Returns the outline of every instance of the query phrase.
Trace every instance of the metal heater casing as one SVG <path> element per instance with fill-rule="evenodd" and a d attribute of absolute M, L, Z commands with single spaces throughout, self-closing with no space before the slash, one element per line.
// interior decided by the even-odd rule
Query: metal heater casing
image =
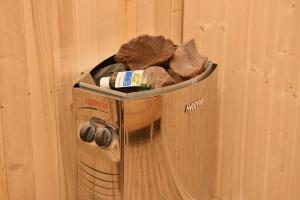
<path fill-rule="evenodd" d="M 90 73 L 86 74 L 73 88 L 73 104 L 75 120 L 78 178 L 78 200 L 95 199 L 104 200 L 210 200 L 213 193 L 216 170 L 216 97 L 217 76 L 215 64 L 209 63 L 201 75 L 185 82 L 164 88 L 141 92 L 128 94 L 96 87 Z M 94 142 L 83 142 L 79 136 L 80 130 L 86 123 L 92 123 L 97 128 L 106 128 L 112 133 L 111 144 L 106 147 L 100 147 Z M 112 56 L 94 68 L 102 67 L 114 62 Z"/>

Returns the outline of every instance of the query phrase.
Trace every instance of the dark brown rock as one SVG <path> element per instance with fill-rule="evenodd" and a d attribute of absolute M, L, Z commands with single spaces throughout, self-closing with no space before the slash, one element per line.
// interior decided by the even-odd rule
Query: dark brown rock
<path fill-rule="evenodd" d="M 155 79 L 154 88 L 159 88 L 174 84 L 176 83 L 175 79 L 171 76 L 168 73 L 163 67 L 157 66 L 153 66 L 146 69 L 144 70 L 147 72 L 152 72 L 154 75 Z"/>
<path fill-rule="evenodd" d="M 201 73 L 204 69 L 204 66 L 207 61 L 208 58 L 199 54 L 197 50 L 195 40 L 193 39 L 183 44 L 177 48 L 173 57 L 171 58 L 170 63 L 170 67 L 174 75 L 178 76 L 184 79 L 186 79 L 194 77 Z"/>
<path fill-rule="evenodd" d="M 165 62 L 172 57 L 175 51 L 174 45 L 172 41 L 168 39 L 166 39 L 162 36 L 155 36 L 143 35 L 129 41 L 128 43 L 122 45 L 115 57 L 116 62 L 127 63 L 131 70 L 145 69 L 150 66 L 159 65 Z"/>
<path fill-rule="evenodd" d="M 112 64 L 100 69 L 97 71 L 96 72 L 93 77 L 94 80 L 97 86 L 98 84 L 99 86 L 99 82 L 100 78 L 105 77 L 109 77 L 115 72 L 119 72 L 129 70 L 128 66 L 125 65 L 121 63 L 114 63 L 116 64 Z"/>

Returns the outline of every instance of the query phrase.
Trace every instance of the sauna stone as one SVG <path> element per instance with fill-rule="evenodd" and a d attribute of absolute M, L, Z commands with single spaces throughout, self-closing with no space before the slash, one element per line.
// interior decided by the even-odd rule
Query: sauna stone
<path fill-rule="evenodd" d="M 156 36 L 142 35 L 138 37 L 131 40 L 127 43 L 122 45 L 115 57 L 116 62 L 126 63 L 129 66 L 131 70 L 136 70 L 145 69 L 151 66 L 160 65 L 166 62 L 173 56 L 175 51 L 175 47 L 172 41 L 162 36 Z"/>
<path fill-rule="evenodd" d="M 204 66 L 208 59 L 208 58 L 199 54 L 197 50 L 195 41 L 196 40 L 192 39 L 178 47 L 170 61 L 170 69 L 171 67 L 170 73 L 172 73 L 176 76 L 180 77 L 183 79 L 188 79 L 196 76 L 201 73 L 204 69 Z"/>
<path fill-rule="evenodd" d="M 155 78 L 154 88 L 159 88 L 174 84 L 176 83 L 175 79 L 171 76 L 168 73 L 163 67 L 157 66 L 153 66 L 146 69 L 145 70 L 153 73 Z"/>

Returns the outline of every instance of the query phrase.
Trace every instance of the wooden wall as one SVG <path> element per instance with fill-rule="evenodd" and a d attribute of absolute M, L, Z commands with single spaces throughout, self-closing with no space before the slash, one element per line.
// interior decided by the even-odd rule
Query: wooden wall
<path fill-rule="evenodd" d="M 66 200 L 76 199 L 75 190 L 76 179 L 74 137 L 72 126 L 72 116 L 71 89 L 72 85 L 80 76 L 82 72 L 96 65 L 103 59 L 116 52 L 122 43 L 135 36 L 143 33 L 158 34 L 164 34 L 180 44 L 182 36 L 182 0 L 167 0 L 163 1 L 155 0 L 140 1 L 134 0 L 0 0 L 0 142 L 0 200 L 53 200 L 57 199 Z"/>
<path fill-rule="evenodd" d="M 300 93 L 300 28 L 299 24 L 300 16 L 300 0 L 228 0 L 224 1 L 212 0 L 185 0 L 183 35 L 184 40 L 193 37 L 197 38 L 199 49 L 219 64 L 219 102 L 218 106 L 219 124 L 219 155 L 218 182 L 215 195 L 216 199 L 229 200 L 300 200 L 300 162 L 299 158 L 300 150 L 300 107 L 299 103 Z"/>
<path fill-rule="evenodd" d="M 131 38 L 142 33 L 161 34 L 171 38 L 177 43 L 196 37 L 200 52 L 207 55 L 219 64 L 218 85 L 219 158 L 217 186 L 212 200 L 300 200 L 300 162 L 297 158 L 300 153 L 299 99 L 300 95 L 300 59 L 300 24 L 300 0 L 223 0 L 87 0 L 0 0 L 0 195 L 0 200 L 52 200 L 56 199 L 67 200 L 75 199 L 75 184 L 76 179 L 74 139 L 72 127 L 71 98 L 71 87 L 73 82 L 79 78 L 81 73 L 116 51 L 121 44 Z"/>

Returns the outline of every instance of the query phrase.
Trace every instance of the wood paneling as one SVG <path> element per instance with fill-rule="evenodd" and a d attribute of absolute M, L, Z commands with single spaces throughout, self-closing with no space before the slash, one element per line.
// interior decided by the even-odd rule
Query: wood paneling
<path fill-rule="evenodd" d="M 300 45 L 299 28 L 296 24 L 299 20 L 299 1 L 268 0 L 226 1 L 216 1 L 192 0 L 185 1 L 183 38 L 186 40 L 193 37 L 197 38 L 199 50 L 219 64 L 218 103 L 219 129 L 219 156 L 218 177 L 215 194 L 212 195 L 217 199 L 230 200 L 254 200 L 266 199 L 279 200 L 284 199 L 295 200 L 300 198 L 296 188 L 299 183 L 299 160 L 295 157 L 299 151 L 299 97 L 300 90 L 299 86 L 300 64 L 298 57 Z"/>
<path fill-rule="evenodd" d="M 188 0 L 110 0 L 55 0 L 51 1 L 27 0 L 1 0 L 0 13 L 0 182 L 0 199 L 76 199 L 76 167 L 75 142 L 72 123 L 72 112 L 71 85 L 79 78 L 80 74 L 115 52 L 122 43 L 135 36 L 143 33 L 162 34 L 173 39 L 177 44 L 195 37 L 200 51 L 219 64 L 218 85 L 218 123 L 219 137 L 218 177 L 213 197 L 225 200 L 283 199 L 294 200 L 300 199 L 300 163 L 297 157 L 300 152 L 299 100 L 300 90 L 300 72 L 298 55 L 300 55 L 299 0 L 229 0 L 222 1 Z"/>
<path fill-rule="evenodd" d="M 7 195 L 3 194 L 11 199 L 36 199 L 35 194 L 34 164 L 33 157 L 32 132 L 30 113 L 30 94 L 28 84 L 28 68 L 26 58 L 26 42 L 24 36 L 24 28 L 23 9 L 22 2 L 17 0 L 10 1 L 1 1 L 0 38 L 0 61 L 1 71 L 0 75 L 1 107 L 1 121 L 4 156 L 6 176 L 7 190 Z"/>
<path fill-rule="evenodd" d="M 74 80 L 81 74 L 77 64 L 76 37 L 76 5 L 74 0 L 64 0 L 62 1 L 53 1 L 53 14 L 52 19 L 54 20 L 53 25 L 53 67 L 55 86 L 55 93 L 56 115 L 57 121 L 56 125 L 58 134 L 58 144 L 59 166 L 59 176 L 61 196 L 62 200 L 76 199 L 76 185 L 77 179 L 75 138 L 73 126 L 72 109 L 72 105 L 71 88 Z"/>
<path fill-rule="evenodd" d="M 55 112 L 54 89 L 53 64 L 52 55 L 53 50 L 52 43 L 51 10 L 51 2 L 42 2 L 38 0 L 29 1 L 27 0 L 23 0 L 25 34 L 24 35 L 26 42 L 26 61 L 28 68 L 28 86 L 30 94 L 30 109 L 31 129 L 33 153 L 34 170 L 36 193 L 36 199 L 59 199 L 59 180 L 58 167 L 57 144 L 56 119 Z"/>
<path fill-rule="evenodd" d="M 100 0 L 55 0 L 51 1 L 27 0 L 19 0 L 5 1 L 1 0 L 0 15 L 0 89 L 1 93 L 0 100 L 0 200 L 23 200 L 58 199 L 65 200 L 76 199 L 76 182 L 77 176 L 74 132 L 73 128 L 71 87 L 83 72 L 98 64 L 104 58 L 116 52 L 120 45 L 138 34 L 148 33 L 153 34 L 161 33 L 178 41 L 181 39 L 181 32 L 173 34 L 174 30 L 181 30 L 182 9 L 182 0 L 168 0 L 163 2 L 156 0 L 114 0 L 110 1 Z M 164 24 L 158 24 L 160 18 L 165 19 Z"/>

